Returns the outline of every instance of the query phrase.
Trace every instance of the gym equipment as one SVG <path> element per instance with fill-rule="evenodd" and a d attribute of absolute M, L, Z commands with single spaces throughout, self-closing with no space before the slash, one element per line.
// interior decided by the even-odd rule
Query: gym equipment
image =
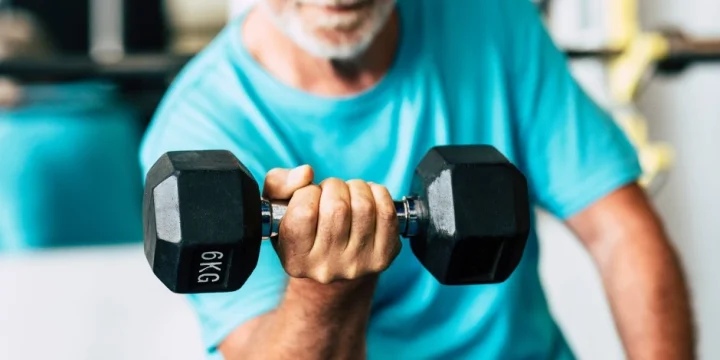
<path fill-rule="evenodd" d="M 52 47 L 44 30 L 41 23 L 33 16 L 25 11 L 17 11 L 0 8 L 0 61 L 24 56 L 41 57 L 49 55 L 52 51 Z M 19 84 L 6 77 L 0 75 L 0 109 L 13 107 L 18 105 L 22 100 L 23 92 Z"/>
<path fill-rule="evenodd" d="M 143 55 L 128 55 L 117 61 L 107 62 L 96 61 L 86 56 L 55 56 L 42 58 L 38 57 L 21 57 L 0 61 L 0 76 L 4 75 L 25 83 L 30 82 L 45 82 L 72 81 L 86 79 L 100 79 L 111 80 L 117 83 L 123 83 L 129 81 L 156 80 L 167 82 L 189 61 L 190 56 L 158 54 L 147 54 Z"/>
<path fill-rule="evenodd" d="M 49 55 L 52 47 L 49 41 L 45 30 L 42 25 L 36 18 L 26 11 L 16 11 L 4 10 L 0 12 L 0 59 L 6 59 L 19 56 L 19 55 L 41 57 Z"/>
<path fill-rule="evenodd" d="M 41 57 L 37 56 L 29 56 L 0 60 L 0 76 L 6 76 L 23 83 L 40 81 L 45 82 L 49 81 L 53 82 L 92 79 L 110 80 L 121 86 L 128 83 L 134 84 L 142 83 L 142 89 L 155 88 L 162 92 L 169 82 L 193 56 L 193 54 L 163 53 L 128 54 L 113 61 L 100 61 L 89 56 L 68 56 L 58 55 Z M 669 32 L 658 35 L 668 49 L 653 60 L 658 64 L 658 71 L 675 73 L 694 63 L 720 61 L 720 39 L 695 39 L 688 36 L 679 36 L 677 32 Z M 608 48 L 588 49 L 566 48 L 565 52 L 570 59 L 596 58 L 610 62 L 622 56 L 628 49 L 620 48 Z"/>
<path fill-rule="evenodd" d="M 163 0 L 162 2 L 170 37 L 169 47 L 173 53 L 182 54 L 192 54 L 202 50 L 222 29 L 226 23 L 230 5 L 228 0 L 212 0 L 199 2 L 192 0 Z"/>
<path fill-rule="evenodd" d="M 604 67 L 603 75 L 607 90 L 608 99 L 605 105 L 618 124 L 625 132 L 637 151 L 643 172 L 638 182 L 651 194 L 655 194 L 661 190 L 673 166 L 674 150 L 672 145 L 651 139 L 648 121 L 637 107 L 636 102 L 642 89 L 656 75 L 677 75 L 693 64 L 720 61 L 720 38 L 693 38 L 676 29 L 661 28 L 656 31 L 645 31 L 639 21 L 639 8 L 637 0 L 584 0 L 560 4 L 555 2 L 545 19 L 553 30 L 553 38 L 565 48 L 570 60 L 597 59 L 599 65 Z"/>
<path fill-rule="evenodd" d="M 148 123 L 151 117 L 173 78 L 188 61 L 190 56 L 172 56 L 164 54 L 139 54 L 137 55 L 127 55 L 117 61 L 103 62 L 85 56 L 57 55 L 43 58 L 37 57 L 21 57 L 5 60 L 0 60 L 0 78 L 7 76 L 16 83 L 26 85 L 54 83 L 64 83 L 94 81 L 109 81 L 116 85 L 118 93 L 129 103 L 133 104 L 140 114 L 139 118 L 144 124 Z"/>
<path fill-rule="evenodd" d="M 261 199 L 258 184 L 249 172 L 231 152 L 221 150 L 168 152 L 161 156 L 147 174 L 143 205 L 145 255 L 154 273 L 169 290 L 178 293 L 234 292 L 243 285 L 257 265 L 261 241 L 277 236 L 280 222 L 286 210 L 286 203 Z M 395 203 L 401 236 L 410 238 L 412 251 L 428 271 L 442 284 L 453 285 L 498 283 L 506 280 L 519 264 L 529 234 L 530 210 L 526 178 L 502 154 L 492 147 L 484 145 L 444 146 L 432 148 L 415 169 L 410 195 Z"/>
<path fill-rule="evenodd" d="M 113 87 L 107 84 L 85 83 L 23 86 L 23 102 L 12 108 L 0 108 L 0 198 L 0 254 L 31 252 L 60 248 L 102 246 L 139 243 L 142 235 L 142 219 L 140 206 L 142 187 L 142 171 L 137 160 L 137 149 L 141 140 L 143 130 L 133 108 L 121 100 Z"/>
<path fill-rule="evenodd" d="M 668 54 L 658 63 L 658 70 L 664 73 L 674 74 L 683 71 L 691 64 L 695 63 L 716 62 L 720 62 L 720 38 L 694 39 L 677 29 L 665 29 L 662 33 L 667 44 L 667 48 Z"/>
<path fill-rule="evenodd" d="M 649 35 L 656 37 L 658 42 L 658 48 L 662 49 L 652 60 L 658 64 L 658 71 L 664 74 L 673 74 L 678 73 L 690 66 L 697 63 L 707 63 L 720 62 L 720 38 L 694 38 L 687 35 L 678 30 L 665 30 L 655 33 L 642 34 L 636 38 Z M 568 48 L 564 50 L 569 59 L 581 59 L 592 58 L 611 61 L 627 53 L 633 44 L 628 44 L 626 48 L 608 48 L 588 49 Z"/>
<path fill-rule="evenodd" d="M 158 79 L 169 80 L 192 58 L 192 54 L 186 55 L 155 53 L 127 55 L 116 61 L 104 62 L 94 60 L 88 56 L 23 57 L 4 60 L 0 60 L 0 76 L 7 76 L 23 82 L 42 81 L 64 81 L 80 79 L 103 79 L 121 82 L 132 80 Z M 720 39 L 698 39 L 666 37 L 670 45 L 669 53 L 657 60 L 661 72 L 675 72 L 695 63 L 720 61 Z M 622 50 L 609 48 L 599 49 L 588 49 L 566 48 L 565 53 L 571 59 L 595 58 L 609 61 L 623 54 Z"/>

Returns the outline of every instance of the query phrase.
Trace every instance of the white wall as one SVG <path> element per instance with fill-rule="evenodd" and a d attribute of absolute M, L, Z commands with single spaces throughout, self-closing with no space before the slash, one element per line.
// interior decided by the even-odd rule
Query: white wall
<path fill-rule="evenodd" d="M 679 78 L 660 78 L 650 87 L 640 103 L 641 107 L 654 121 L 654 137 L 667 140 L 675 144 L 678 156 L 676 169 L 666 189 L 658 198 L 657 202 L 686 265 L 697 313 L 696 320 L 700 333 L 700 353 L 703 359 L 720 359 L 720 281 L 718 277 L 720 266 L 717 256 L 720 252 L 720 180 L 720 162 L 716 159 L 720 152 L 720 65 L 695 66 Z M 720 37 L 720 2 L 707 0 L 686 0 L 681 2 L 668 0 L 643 0 L 644 21 L 648 27 L 657 27 L 663 24 L 677 24 L 693 35 Z"/>
<path fill-rule="evenodd" d="M 720 132 L 720 65 L 695 66 L 677 78 L 660 77 L 653 80 L 639 101 L 639 106 L 649 119 L 652 139 L 671 143 L 677 152 L 674 170 L 662 191 L 656 196 L 655 201 L 684 264 L 692 292 L 699 335 L 699 353 L 701 359 L 720 359 L 720 287 L 717 276 L 720 265 L 716 257 L 720 252 L 720 227 L 718 223 L 720 196 L 720 163 L 714 157 L 720 155 L 720 142 L 717 138 Z M 541 228 L 544 252 L 542 270 L 548 295 L 558 319 L 581 359 L 623 359 L 621 347 L 595 270 L 586 254 L 571 235 L 553 219 L 544 216 Z M 643 0 L 641 10 L 643 23 L 648 29 L 666 25 L 677 25 L 695 35 L 720 36 L 720 2 L 707 0 Z M 587 87 L 594 88 L 599 84 L 584 68 L 577 73 Z"/>
<path fill-rule="evenodd" d="M 141 245 L 107 248 L 62 250 L 30 255 L 0 257 L 0 360 L 39 360 L 43 359 L 64 360 L 197 360 L 202 358 L 199 334 L 194 316 L 190 312 L 183 298 L 168 291 L 153 276 L 144 258 Z"/>
<path fill-rule="evenodd" d="M 700 351 L 703 359 L 720 359 L 720 306 L 720 262 L 717 257 L 720 252 L 720 212 L 718 208 L 720 201 L 720 162 L 715 159 L 720 153 L 720 143 L 717 137 L 720 133 L 720 97 L 718 93 L 720 82 L 720 66 L 709 67 L 698 67 L 676 80 L 658 80 L 641 102 L 641 107 L 657 121 L 654 131 L 656 137 L 668 140 L 676 145 L 677 165 L 665 191 L 658 195 L 657 203 L 684 262 L 689 279 L 697 314 L 696 318 L 700 333 Z"/>

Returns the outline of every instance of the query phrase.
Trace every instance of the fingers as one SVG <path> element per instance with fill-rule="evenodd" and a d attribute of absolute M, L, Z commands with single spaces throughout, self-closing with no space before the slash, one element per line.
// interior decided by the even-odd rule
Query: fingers
<path fill-rule="evenodd" d="M 296 190 L 312 184 L 314 176 L 314 171 L 309 165 L 303 165 L 292 169 L 286 169 L 276 168 L 269 171 L 266 176 L 263 188 L 263 197 L 270 199 L 286 200 L 291 198 Z"/>
<path fill-rule="evenodd" d="M 400 252 L 401 244 L 399 240 L 397 214 L 391 195 L 385 187 L 358 180 L 344 181 L 332 178 L 325 180 L 319 185 L 305 185 L 288 193 L 291 174 L 286 170 L 276 170 L 275 174 L 269 174 L 266 183 L 274 196 L 290 196 L 288 207 L 280 226 L 280 236 L 275 246 L 282 263 L 288 274 L 296 278 L 309 278 L 323 284 L 328 284 L 338 280 L 355 280 L 370 274 L 379 273 L 387 269 Z M 299 169 L 294 185 L 300 184 L 311 178 L 305 170 Z"/>
<path fill-rule="evenodd" d="M 326 254 L 332 249 L 336 249 L 345 250 L 350 233 L 351 217 L 351 207 L 350 192 L 346 183 L 338 179 L 331 178 L 324 181 L 319 185 L 322 190 L 320 201 L 317 232 L 313 251 L 322 254 Z"/>
<path fill-rule="evenodd" d="M 385 270 L 399 253 L 402 245 L 399 239 L 398 220 L 394 202 L 388 190 L 383 186 L 375 184 L 369 184 L 375 203 L 376 224 L 374 235 L 373 257 L 374 261 L 371 265 L 372 270 L 379 272 Z"/>
<path fill-rule="evenodd" d="M 355 259 L 354 266 L 349 266 L 345 268 L 346 273 L 345 278 L 352 278 L 367 273 L 367 263 L 371 263 L 374 236 L 376 228 L 375 219 L 375 200 L 369 185 L 366 182 L 358 180 L 352 180 L 347 182 L 350 193 L 351 203 L 351 218 L 350 233 L 344 254 L 346 259 Z"/>
<path fill-rule="evenodd" d="M 316 236 L 321 190 L 318 185 L 309 185 L 296 191 L 289 202 L 287 210 L 281 222 L 279 232 L 282 238 L 276 244 L 276 249 L 283 265 L 289 275 L 297 278 L 307 276 L 307 258 L 313 246 Z"/>

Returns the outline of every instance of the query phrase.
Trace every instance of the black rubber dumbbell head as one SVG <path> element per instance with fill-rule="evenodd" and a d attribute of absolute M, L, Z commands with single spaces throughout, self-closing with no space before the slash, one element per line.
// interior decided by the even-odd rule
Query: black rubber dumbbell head
<path fill-rule="evenodd" d="M 257 183 L 249 172 L 229 151 L 184 151 L 165 153 L 147 173 L 143 204 L 144 218 L 145 254 L 154 273 L 168 289 L 177 293 L 224 292 L 238 290 L 249 277 L 257 264 L 261 242 L 260 195 Z"/>
<path fill-rule="evenodd" d="M 411 248 L 424 267 L 442 284 L 455 285 L 497 283 L 505 281 L 516 268 L 522 256 L 530 231 L 530 215 L 527 182 L 521 172 L 493 147 L 480 145 L 476 146 L 444 146 L 431 149 L 417 167 L 412 184 L 412 193 L 420 198 L 426 214 L 425 228 L 418 236 L 411 238 Z"/>

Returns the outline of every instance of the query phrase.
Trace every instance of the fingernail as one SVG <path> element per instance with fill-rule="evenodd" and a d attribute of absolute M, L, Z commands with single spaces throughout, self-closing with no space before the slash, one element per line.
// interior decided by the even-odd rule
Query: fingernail
<path fill-rule="evenodd" d="M 291 170 L 286 180 L 286 184 L 297 184 L 302 178 L 304 171 L 304 166 L 300 166 Z"/>

